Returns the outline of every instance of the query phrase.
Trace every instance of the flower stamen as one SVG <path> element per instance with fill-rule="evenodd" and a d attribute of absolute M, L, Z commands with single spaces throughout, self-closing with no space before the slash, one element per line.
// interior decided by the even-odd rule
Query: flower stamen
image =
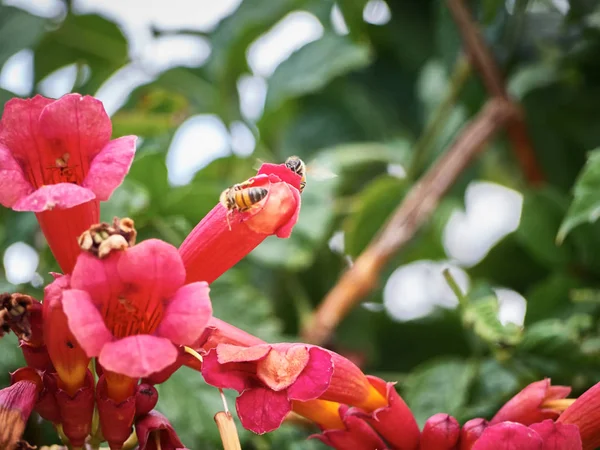
<path fill-rule="evenodd" d="M 545 409 L 550 409 L 560 413 L 564 411 L 576 401 L 575 399 L 564 398 L 566 399 L 559 399 L 549 400 L 544 403 L 540 406 Z"/>

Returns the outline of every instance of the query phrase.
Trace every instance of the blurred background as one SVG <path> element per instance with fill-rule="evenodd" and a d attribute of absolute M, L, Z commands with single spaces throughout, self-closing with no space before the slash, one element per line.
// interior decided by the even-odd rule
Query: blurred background
<path fill-rule="evenodd" d="M 444 0 L 375 0 L 0 0 L 0 108 L 10 97 L 40 94 L 54 99 L 72 91 L 101 98 L 113 121 L 114 137 L 133 133 L 140 137 L 136 159 L 126 181 L 102 207 L 103 220 L 125 215 L 134 219 L 141 238 L 157 237 L 177 245 L 216 203 L 223 189 L 252 175 L 261 161 L 282 162 L 290 155 L 299 155 L 310 167 L 299 221 L 290 240 L 269 239 L 211 286 L 215 315 L 269 341 L 297 340 L 307 318 L 361 252 L 419 178 L 488 99 L 487 91 L 462 54 L 460 35 Z M 548 375 L 555 384 L 573 385 L 576 395 L 600 379 L 599 286 L 600 262 L 600 229 L 592 223 L 576 227 L 559 246 L 555 237 L 571 205 L 574 184 L 591 150 L 600 145 L 600 8 L 595 0 L 479 0 L 467 2 L 503 73 L 509 94 L 522 105 L 537 164 L 547 182 L 533 185 L 518 165 L 510 142 L 501 132 L 465 171 L 415 238 L 388 264 L 376 289 L 339 326 L 326 346 L 353 359 L 367 372 L 396 382 L 421 425 L 427 417 L 442 410 L 463 421 L 476 416 L 488 417 L 523 385 Z M 50 272 L 58 269 L 32 214 L 0 209 L 0 291 L 22 291 L 40 298 Z M 161 387 L 159 408 L 171 421 L 189 449 L 221 449 L 212 417 L 221 406 L 218 391 L 205 385 L 199 374 L 183 369 Z M 264 437 L 242 432 L 245 449 L 321 449 L 322 444 L 304 439 L 314 431 L 287 426 Z M 12 335 L 0 340 L 0 382 L 8 385 L 8 372 L 23 364 Z M 577 185 L 594 207 L 579 213 L 579 223 L 596 220 L 600 167 L 590 183 Z M 33 445 L 58 442 L 51 428 L 32 420 L 27 435 Z M 446 267 L 470 302 L 471 308 L 457 308 L 458 300 L 441 273 Z"/>

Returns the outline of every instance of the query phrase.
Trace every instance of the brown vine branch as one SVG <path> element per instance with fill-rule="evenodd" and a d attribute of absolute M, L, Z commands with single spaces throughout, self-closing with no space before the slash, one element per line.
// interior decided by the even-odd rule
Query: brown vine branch
<path fill-rule="evenodd" d="M 511 119 L 518 115 L 518 110 L 511 102 L 500 98 L 495 98 L 488 101 L 476 117 L 466 125 L 450 147 L 412 188 L 380 232 L 375 237 L 349 270 L 345 272 L 317 309 L 305 326 L 302 334 L 305 341 L 316 344 L 324 344 L 338 324 L 361 299 L 372 290 L 378 281 L 380 272 L 389 259 L 409 241 L 424 222 L 428 220 L 441 199 L 473 158 L 489 139 Z"/>
<path fill-rule="evenodd" d="M 456 23 L 472 65 L 477 69 L 481 76 L 482 81 L 489 93 L 493 96 L 510 100 L 503 78 L 491 52 L 487 46 L 464 0 L 448 0 L 448 6 Z M 507 133 L 512 145 L 513 151 L 524 175 L 531 185 L 541 185 L 544 181 L 543 172 L 537 161 L 531 140 L 529 136 L 522 115 L 512 119 L 507 125 Z"/>

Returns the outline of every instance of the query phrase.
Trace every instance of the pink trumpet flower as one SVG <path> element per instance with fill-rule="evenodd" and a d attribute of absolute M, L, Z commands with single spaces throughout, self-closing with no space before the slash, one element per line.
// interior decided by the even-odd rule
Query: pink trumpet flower
<path fill-rule="evenodd" d="M 162 241 L 152 239 L 122 250 L 114 251 L 102 260 L 87 251 L 80 255 L 71 277 L 70 288 L 62 292 L 62 305 L 68 320 L 68 326 L 88 357 L 97 357 L 107 377 L 108 396 L 117 402 L 123 401 L 132 395 L 138 378 L 145 377 L 162 370 L 175 362 L 179 354 L 179 346 L 191 344 L 199 338 L 212 314 L 207 284 L 203 282 L 184 284 L 186 275 L 184 267 L 176 248 Z"/>
<path fill-rule="evenodd" d="M 30 99 L 12 99 L 6 103 L 0 124 L 0 204 L 18 211 L 34 211 L 52 251 L 64 273 L 71 273 L 80 250 L 77 244 L 77 237 L 93 224 L 99 222 L 99 202 L 108 200 L 115 188 L 120 185 L 132 162 L 135 152 L 136 136 L 127 136 L 111 140 L 112 128 L 111 122 L 100 101 L 88 96 L 69 94 L 57 100 L 49 99 L 38 95 Z"/>
<path fill-rule="evenodd" d="M 204 281 L 211 283 L 255 248 L 268 236 L 275 235 L 281 238 L 288 238 L 299 216 L 300 206 L 300 187 L 301 177 L 283 164 L 263 164 L 259 170 L 258 174 L 247 181 L 250 187 L 261 187 L 267 189 L 267 195 L 260 201 L 245 211 L 228 211 L 224 205 L 218 203 L 191 232 L 180 246 L 179 251 L 187 272 L 187 282 Z"/>

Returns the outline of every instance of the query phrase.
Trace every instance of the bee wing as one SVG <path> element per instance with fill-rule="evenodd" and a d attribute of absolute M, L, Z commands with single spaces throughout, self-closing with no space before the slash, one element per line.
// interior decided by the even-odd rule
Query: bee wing
<path fill-rule="evenodd" d="M 266 162 L 259 158 L 256 158 L 255 164 L 253 166 L 253 170 L 258 171 L 262 165 L 263 164 Z"/>
<path fill-rule="evenodd" d="M 308 176 L 317 180 L 326 180 L 336 178 L 338 175 L 326 166 L 324 164 L 314 161 L 307 165 L 306 171 Z"/>

